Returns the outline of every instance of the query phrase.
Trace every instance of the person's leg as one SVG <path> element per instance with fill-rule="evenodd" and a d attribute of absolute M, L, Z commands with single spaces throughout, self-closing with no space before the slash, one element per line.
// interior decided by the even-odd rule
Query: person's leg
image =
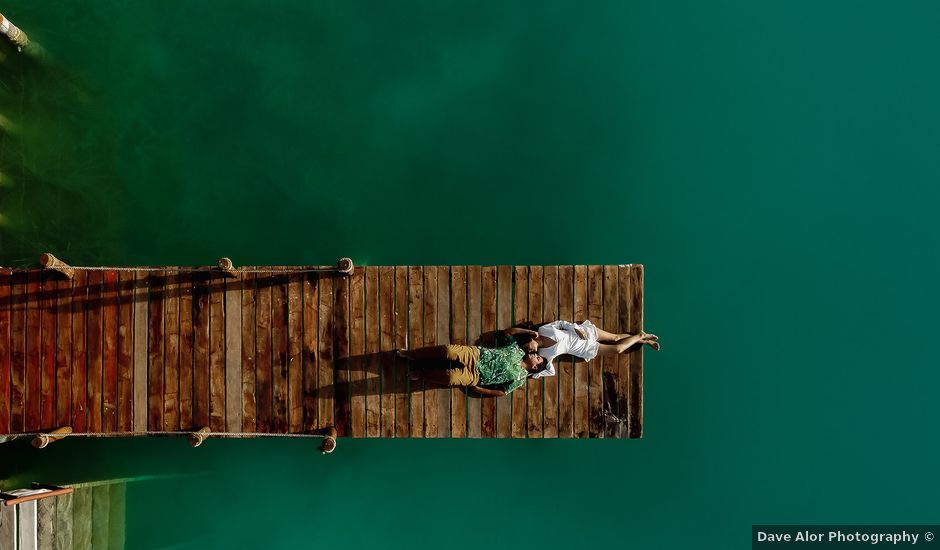
<path fill-rule="evenodd" d="M 643 344 L 649 345 L 657 351 L 661 348 L 658 342 L 652 335 L 640 334 L 642 335 L 632 335 L 618 341 L 614 344 L 598 344 L 598 355 L 608 356 L 617 355 L 629 351 L 634 351 L 641 348 Z"/>
<path fill-rule="evenodd" d="M 605 331 L 600 328 L 596 328 L 597 336 L 599 342 L 614 342 L 632 335 L 628 334 L 615 334 Z"/>

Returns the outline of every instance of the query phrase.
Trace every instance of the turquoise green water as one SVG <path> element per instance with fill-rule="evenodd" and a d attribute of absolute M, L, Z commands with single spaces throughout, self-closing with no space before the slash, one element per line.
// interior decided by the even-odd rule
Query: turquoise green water
<path fill-rule="evenodd" d="M 1 64 L 0 105 L 19 131 L 0 133 L 0 168 L 13 183 L 0 189 L 4 266 L 52 249 L 74 263 L 205 265 L 225 254 L 244 265 L 330 263 L 347 254 L 359 264 L 645 263 L 646 325 L 663 338 L 664 352 L 645 356 L 645 437 L 639 441 L 342 441 L 336 454 L 324 458 L 303 441 L 213 441 L 194 451 L 181 441 L 63 442 L 41 452 L 19 446 L 0 450 L 0 479 L 46 481 L 196 471 L 194 477 L 132 485 L 128 490 L 128 547 L 306 547 L 316 544 L 402 548 L 614 545 L 637 548 L 747 548 L 751 523 L 935 523 L 938 477 L 936 312 L 940 263 L 936 251 L 940 129 L 937 20 L 940 8 L 932 3 L 798 2 L 780 5 L 743 2 L 534 2 L 276 3 L 202 1 L 198 2 L 6 1 L 3 12 L 46 47 L 45 70 L 27 69 L 8 56 Z"/>

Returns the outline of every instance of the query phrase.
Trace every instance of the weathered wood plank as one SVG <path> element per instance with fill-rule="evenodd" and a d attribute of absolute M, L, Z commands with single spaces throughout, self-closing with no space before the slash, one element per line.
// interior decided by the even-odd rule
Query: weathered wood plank
<path fill-rule="evenodd" d="M 52 271 L 43 271 L 41 275 L 41 309 L 41 340 L 40 345 L 41 353 L 41 401 L 40 424 L 43 429 L 55 428 L 56 400 L 56 383 L 55 378 L 56 370 L 56 291 L 57 279 L 62 276 Z"/>
<path fill-rule="evenodd" d="M 589 438 L 589 369 L 587 363 L 577 363 L 574 368 L 574 412 L 573 416 L 575 436 L 579 438 Z M 579 265 L 574 267 L 574 308 L 573 319 L 578 323 L 588 318 L 588 279 L 587 266 Z"/>
<path fill-rule="evenodd" d="M 108 550 L 122 550 L 125 548 L 126 516 L 126 483 L 114 483 L 108 485 L 109 491 L 109 519 Z"/>
<path fill-rule="evenodd" d="M 0 269 L 0 433 L 10 433 L 11 401 L 10 403 L 11 389 L 11 325 L 12 271 L 8 269 Z"/>
<path fill-rule="evenodd" d="M 350 318 L 349 301 L 349 278 L 342 276 L 334 279 L 334 298 L 333 345 L 335 378 L 334 424 L 339 436 L 350 436 L 351 408 L 349 389 L 349 379 L 347 367 L 350 350 L 349 335 Z"/>
<path fill-rule="evenodd" d="M 18 550 L 39 550 L 38 539 L 38 533 L 37 500 L 22 503 L 17 506 L 18 541 L 19 543 Z"/>
<path fill-rule="evenodd" d="M 129 271 L 121 271 L 119 275 L 119 293 L 117 346 L 118 378 L 117 428 L 121 431 L 133 431 L 133 401 L 134 319 L 134 296 L 135 274 Z M 73 358 L 75 356 L 73 347 Z"/>
<path fill-rule="evenodd" d="M 619 355 L 616 367 L 615 393 L 616 399 L 612 406 L 612 413 L 619 419 L 618 429 L 609 431 L 611 437 L 625 438 L 629 437 L 630 405 L 630 374 L 633 351 Z M 620 265 L 617 271 L 619 293 L 618 300 L 617 324 L 619 332 L 631 332 L 631 311 L 633 296 L 633 283 L 631 277 L 631 267 Z"/>
<path fill-rule="evenodd" d="M 17 510 L 16 506 L 5 506 L 0 506 L 0 548 L 12 550 L 17 550 L 17 541 L 16 518 Z"/>
<path fill-rule="evenodd" d="M 366 398 L 363 390 L 365 377 L 363 371 L 365 367 L 364 357 L 365 351 L 365 290 L 364 286 L 365 279 L 364 268 L 358 268 L 349 277 L 349 358 L 346 362 L 346 371 L 349 379 L 350 409 L 350 430 L 347 435 L 355 437 L 364 437 L 366 428 Z"/>
<path fill-rule="evenodd" d="M 333 304 L 334 300 L 333 281 L 328 275 L 318 279 L 318 298 L 319 302 L 318 313 L 318 381 L 317 402 L 318 408 L 317 419 L 320 429 L 334 426 L 335 397 L 333 355 Z"/>
<path fill-rule="evenodd" d="M 394 356 L 395 342 L 394 309 L 395 291 L 394 268 L 389 266 L 379 267 L 379 321 L 381 361 L 380 396 L 380 437 L 392 438 L 395 434 L 395 396 L 401 385 L 395 376 L 395 363 Z"/>
<path fill-rule="evenodd" d="M 604 294 L 603 323 L 602 328 L 608 332 L 621 333 L 618 314 L 619 302 L 619 290 L 617 266 L 603 266 L 603 290 Z M 614 384 L 619 372 L 619 357 L 604 357 L 602 363 L 602 410 L 617 415 L 616 391 Z M 600 426 L 604 437 L 617 437 L 619 432 L 619 425 L 613 418 L 605 413 Z"/>
<path fill-rule="evenodd" d="M 642 437 L 643 415 L 643 351 L 642 349 L 631 356 L 630 372 L 629 427 L 629 437 L 636 438 Z M 630 272 L 632 288 L 628 332 L 637 333 L 644 329 L 644 271 L 642 265 L 633 265 Z"/>
<path fill-rule="evenodd" d="M 32 270 L 28 274 L 27 293 L 26 328 L 25 332 L 26 344 L 26 376 L 25 395 L 26 415 L 25 428 L 29 431 L 37 431 L 40 427 L 41 385 L 41 363 L 40 354 L 41 332 L 41 293 L 40 273 Z"/>
<path fill-rule="evenodd" d="M 10 381 L 11 385 L 10 402 L 10 433 L 16 433 L 25 431 L 26 422 L 27 364 L 27 309 L 28 297 L 27 293 L 28 277 L 25 272 L 20 271 L 13 274 L 12 278 L 11 299 L 11 326 L 10 330 L 11 338 L 11 370 Z"/>
<path fill-rule="evenodd" d="M 380 437 L 381 412 L 380 401 L 380 363 L 378 355 L 380 343 L 379 320 L 379 268 L 374 266 L 365 267 L 365 306 L 366 310 L 365 323 L 365 347 L 366 359 L 364 367 L 365 383 L 364 387 L 366 414 L 366 431 L 364 435 L 368 437 Z"/>
<path fill-rule="evenodd" d="M 55 546 L 55 550 L 71 550 L 74 548 L 73 543 L 73 527 L 72 516 L 73 512 L 72 505 L 73 494 L 66 494 L 55 497 L 56 505 Z"/>
<path fill-rule="evenodd" d="M 102 400 L 103 378 L 102 295 L 103 271 L 93 271 L 88 274 L 88 298 L 85 303 L 86 309 L 86 415 L 87 431 L 92 432 L 98 432 L 102 430 Z"/>
<path fill-rule="evenodd" d="M 242 273 L 239 277 L 242 283 L 241 296 L 241 332 L 242 402 L 242 432 L 255 433 L 257 426 L 257 407 L 255 391 L 256 365 L 256 331 L 257 327 L 256 308 L 256 278 L 255 273 Z"/>
<path fill-rule="evenodd" d="M 424 346 L 438 345 L 437 336 L 437 284 L 438 274 L 437 266 L 426 266 L 423 270 L 423 306 L 422 337 Z M 437 422 L 438 418 L 438 401 L 435 397 L 435 392 L 441 388 L 429 383 L 425 382 L 424 403 L 425 437 L 440 437 L 440 427 Z"/>
<path fill-rule="evenodd" d="M 56 497 L 51 497 L 36 501 L 37 505 L 37 534 L 38 548 L 42 550 L 51 549 L 55 547 L 55 535 Z"/>
<path fill-rule="evenodd" d="M 450 339 L 453 344 L 467 345 L 467 272 L 465 266 L 452 266 L 451 271 L 451 330 Z M 467 389 L 458 387 L 452 389 L 450 394 L 451 426 L 451 437 L 461 438 L 467 436 Z"/>
<path fill-rule="evenodd" d="M 72 494 L 73 499 L 72 506 L 73 538 L 73 547 L 75 550 L 92 548 L 92 539 L 93 507 L 92 498 L 93 488 L 77 488 Z M 146 398 L 142 401 L 146 404 Z"/>
<path fill-rule="evenodd" d="M 117 410 L 118 388 L 117 368 L 118 362 L 118 344 L 117 340 L 118 330 L 118 272 L 111 270 L 103 271 L 102 302 L 102 351 L 103 373 L 102 404 L 102 430 L 107 431 L 114 431 L 117 427 Z"/>
<path fill-rule="evenodd" d="M 167 271 L 160 270 L 151 272 L 150 277 L 148 348 L 149 353 L 148 366 L 148 420 L 147 425 L 149 430 L 163 430 L 163 419 L 164 405 L 163 401 L 164 379 L 165 374 L 164 365 L 165 340 L 164 335 L 164 311 L 165 289 Z"/>
<path fill-rule="evenodd" d="M 496 323 L 497 313 L 496 278 L 496 268 L 492 266 L 486 266 L 481 268 L 482 284 L 482 330 L 486 338 L 482 345 L 491 347 L 497 345 L 493 337 L 497 327 Z M 481 437 L 491 438 L 496 436 L 496 418 L 497 408 L 496 399 L 492 397 L 481 398 L 482 422 Z"/>
<path fill-rule="evenodd" d="M 148 418 L 148 347 L 149 343 L 148 330 L 149 286 L 149 272 L 142 270 L 134 271 L 135 280 L 134 303 L 134 326 L 133 401 L 133 431 L 146 431 Z M 92 297 L 89 293 L 87 302 Z M 87 307 L 86 312 L 86 324 L 87 322 Z"/>
<path fill-rule="evenodd" d="M 481 345 L 483 326 L 482 314 L 483 310 L 483 287 L 482 268 L 478 266 L 467 266 L 468 333 L 467 340 L 470 345 Z M 483 420 L 482 407 L 482 397 L 471 391 L 468 395 L 467 420 L 467 437 L 474 438 L 482 437 Z"/>
<path fill-rule="evenodd" d="M 104 484 L 91 487 L 92 499 L 92 520 L 91 549 L 108 548 L 108 541 L 110 526 L 110 499 L 109 488 L 107 484 Z"/>
<path fill-rule="evenodd" d="M 497 299 L 496 328 L 500 333 L 512 325 L 513 310 L 512 291 L 512 283 L 513 275 L 511 266 L 502 265 L 497 268 Z M 495 398 L 496 406 L 496 436 L 500 438 L 508 438 L 512 436 L 512 394 L 501 397 Z"/>
<path fill-rule="evenodd" d="M 439 266 L 437 277 L 438 288 L 437 292 L 436 325 L 436 340 L 438 344 L 450 344 L 451 307 L 450 268 L 446 266 Z M 435 387 L 428 396 L 434 402 L 436 433 L 438 437 L 451 437 L 451 421 L 450 400 L 454 389 L 447 387 Z"/>
<path fill-rule="evenodd" d="M 529 266 L 515 266 L 514 275 L 513 325 L 518 324 L 528 319 L 529 289 Z M 523 385 L 510 394 L 512 406 L 512 416 L 511 435 L 515 438 L 525 438 L 527 434 L 527 385 Z"/>
<path fill-rule="evenodd" d="M 543 377 L 543 438 L 558 438 L 558 418 L 559 414 L 558 405 L 558 370 L 556 367 L 556 375 Z M 544 322 L 550 322 L 558 319 L 558 266 L 545 266 L 543 272 L 543 318 Z"/>
<path fill-rule="evenodd" d="M 56 391 L 55 427 L 70 425 L 71 417 L 71 316 L 72 279 L 61 278 L 57 281 L 56 330 L 55 381 Z M 8 366 L 4 361 L 4 353 L 0 344 L 0 386 L 4 377 L 2 373 Z M 3 311 L 4 307 L 0 304 L 0 335 L 4 335 L 3 318 Z M 3 404 L 0 402 L 0 426 L 4 426 Z M 0 401 L 4 401 L 3 396 L 9 387 L 7 383 L 0 392 Z M 2 293 L 3 283 L 0 283 L 0 293 Z M 9 346 L 8 340 L 5 344 Z"/>
<path fill-rule="evenodd" d="M 302 356 L 302 404 L 303 414 L 302 431 L 310 434 L 318 428 L 318 407 L 317 403 L 318 385 L 318 309 L 319 305 L 318 286 L 318 280 L 314 273 L 307 273 L 303 275 L 302 286 L 303 333 L 302 338 L 303 351 Z M 245 339 L 243 335 L 243 346 L 250 345 Z"/>
<path fill-rule="evenodd" d="M 224 278 L 214 276 L 210 282 L 209 293 L 209 428 L 214 431 L 225 431 L 225 359 L 226 355 L 225 346 L 224 291 Z"/>
<path fill-rule="evenodd" d="M 179 374 L 179 415 L 180 429 L 187 430 L 194 429 L 194 405 L 193 400 L 194 378 L 194 362 L 195 336 L 193 318 L 193 296 L 192 273 L 179 273 L 178 285 L 180 290 L 179 303 L 180 338 L 179 343 L 180 369 Z"/>
<path fill-rule="evenodd" d="M 422 266 L 409 266 L 408 297 L 409 349 L 416 349 L 424 346 L 423 329 L 424 284 Z M 425 413 L 424 396 L 425 381 L 420 380 L 410 382 L 410 398 L 409 431 L 410 437 L 424 437 L 425 432 L 424 411 Z"/>
<path fill-rule="evenodd" d="M 163 429 L 169 431 L 175 431 L 180 429 L 180 365 L 181 361 L 180 338 L 180 293 L 179 274 L 178 270 L 166 271 L 166 278 L 164 286 L 165 297 L 164 326 L 164 340 L 165 344 L 164 353 L 165 369 L 163 405 Z"/>
<path fill-rule="evenodd" d="M 256 315 L 257 321 L 256 344 L 256 363 L 255 385 L 257 409 L 257 432 L 268 432 L 272 430 L 273 408 L 272 363 L 272 277 L 267 274 L 258 274 L 256 278 L 257 292 L 257 302 Z"/>
<path fill-rule="evenodd" d="M 543 378 L 534 379 L 530 378 L 527 382 L 527 434 L 529 438 L 543 438 Z M 544 274 L 542 266 L 529 266 L 529 307 L 528 318 L 530 322 L 537 325 L 543 322 L 543 282 Z"/>
<path fill-rule="evenodd" d="M 234 432 L 242 430 L 243 425 L 243 406 L 242 327 L 242 290 L 246 282 L 246 274 L 241 274 L 236 278 L 226 278 L 225 283 L 224 308 L 225 324 L 225 423 L 226 431 Z"/>
<path fill-rule="evenodd" d="M 590 437 L 603 437 L 602 406 L 602 360 L 598 357 L 588 363 L 589 377 L 589 390 L 588 395 L 589 409 L 588 420 Z M 603 327 L 603 268 L 599 265 L 590 265 L 588 269 L 588 317 L 595 326 Z"/>
<path fill-rule="evenodd" d="M 303 359 L 302 355 L 303 343 L 303 313 L 302 276 L 298 274 L 289 274 L 287 282 L 287 309 L 288 313 L 287 334 L 288 347 L 287 352 L 287 428 L 289 433 L 300 433 L 303 429 Z"/>
<path fill-rule="evenodd" d="M 404 266 L 396 266 L 394 274 L 395 278 L 394 318 L 395 332 L 394 341 L 396 349 L 404 349 L 409 347 L 408 336 L 408 268 Z M 409 393 L 410 383 L 407 378 L 409 366 L 407 360 L 395 357 L 395 378 L 401 389 L 395 395 L 395 437 L 409 437 L 409 407 L 410 397 Z"/>
<path fill-rule="evenodd" d="M 574 407 L 574 364 L 572 358 L 568 356 L 555 358 L 555 367 L 559 390 L 558 401 L 559 408 L 558 425 L 558 437 L 569 438 L 574 437 L 574 425 L 573 421 Z M 574 268 L 570 265 L 564 265 L 559 267 L 559 304 L 558 319 L 574 321 Z"/>
<path fill-rule="evenodd" d="M 193 329 L 194 333 L 193 364 L 193 428 L 198 429 L 210 426 L 210 412 L 209 408 L 210 394 L 210 288 L 211 274 L 206 271 L 193 272 Z"/>

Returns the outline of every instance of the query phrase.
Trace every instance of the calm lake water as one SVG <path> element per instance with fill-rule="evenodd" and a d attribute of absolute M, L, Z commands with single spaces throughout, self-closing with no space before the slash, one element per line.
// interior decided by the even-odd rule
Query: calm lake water
<path fill-rule="evenodd" d="M 661 335 L 664 351 L 645 357 L 645 437 L 639 441 L 347 440 L 328 458 L 304 441 L 211 441 L 194 451 L 183 440 L 63 441 L 41 452 L 19 443 L 0 447 L 0 486 L 160 474 L 188 474 L 128 486 L 127 548 L 339 547 L 416 548 L 544 547 L 747 548 L 751 523 L 913 523 L 936 521 L 940 356 L 935 345 L 940 267 L 936 243 L 940 172 L 940 74 L 936 69 L 938 4 L 816 1 L 760 5 L 747 1 L 697 2 L 445 2 L 46 1 L 7 0 L 1 9 L 46 50 L 39 66 L 4 51 L 0 69 L 0 265 L 32 264 L 47 249 L 75 264 L 207 265 L 225 254 L 241 265 L 330 264 L 343 255 L 363 264 L 470 264 L 643 263 L 646 267 L 646 329 Z"/>

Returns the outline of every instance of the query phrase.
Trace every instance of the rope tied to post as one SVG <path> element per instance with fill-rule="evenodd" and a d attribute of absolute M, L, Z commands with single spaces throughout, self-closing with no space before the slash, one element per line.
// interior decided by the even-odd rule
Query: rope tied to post
<path fill-rule="evenodd" d="M 356 267 L 350 258 L 346 257 L 340 259 L 335 267 L 331 266 L 318 267 L 310 266 L 298 267 L 236 268 L 230 259 L 226 257 L 221 258 L 217 263 L 218 269 L 211 267 L 156 267 L 144 266 L 140 267 L 112 266 L 71 266 L 50 253 L 43 253 L 40 257 L 40 262 L 43 268 L 59 272 L 71 279 L 75 270 L 82 271 L 159 272 L 168 271 L 188 273 L 221 271 L 224 275 L 233 276 L 244 273 L 285 274 L 320 273 L 336 273 L 342 275 L 351 275 Z"/>

